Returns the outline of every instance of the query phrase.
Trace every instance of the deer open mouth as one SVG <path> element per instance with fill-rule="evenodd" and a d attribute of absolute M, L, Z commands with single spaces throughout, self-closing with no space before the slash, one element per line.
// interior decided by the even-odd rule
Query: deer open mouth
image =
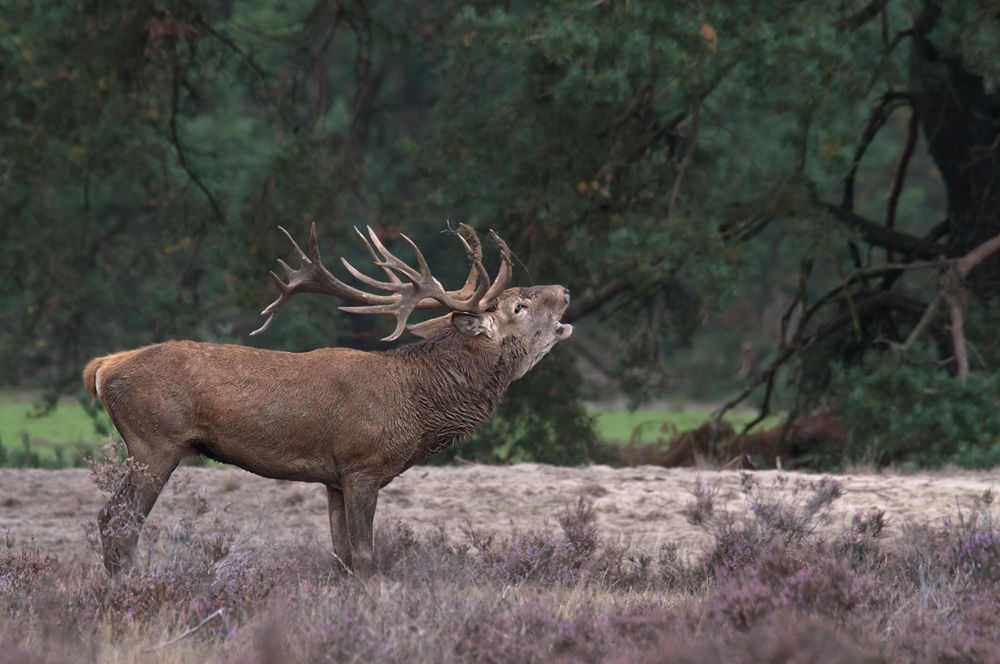
<path fill-rule="evenodd" d="M 574 327 L 570 324 L 557 323 L 556 328 L 556 334 L 557 338 L 561 340 L 567 338 L 571 335 L 573 328 Z"/>

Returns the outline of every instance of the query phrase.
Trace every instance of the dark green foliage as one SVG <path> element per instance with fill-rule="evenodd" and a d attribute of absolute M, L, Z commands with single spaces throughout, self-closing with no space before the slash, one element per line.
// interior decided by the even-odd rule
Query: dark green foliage
<path fill-rule="evenodd" d="M 934 467 L 949 464 L 972 468 L 990 467 L 1000 463 L 1000 374 L 973 373 L 965 385 L 934 365 L 932 354 L 925 350 L 905 356 L 895 351 L 868 356 L 855 367 L 835 371 L 828 402 L 851 433 L 847 454 L 854 460 L 871 460 L 879 465 L 900 464 L 905 468 Z"/>
<path fill-rule="evenodd" d="M 634 403 L 678 388 L 703 400 L 731 395 L 743 342 L 751 342 L 755 370 L 791 343 L 770 406 L 803 413 L 826 393 L 830 363 L 847 365 L 906 337 L 935 293 L 935 280 L 908 272 L 855 279 L 836 289 L 853 270 L 961 255 L 1000 231 L 998 98 L 1000 25 L 995 4 L 979 0 L 804 3 L 779 0 L 691 3 L 554 0 L 545 3 L 360 1 L 218 2 L 203 0 L 80 3 L 0 1 L 0 383 L 46 387 L 51 408 L 60 394 L 79 393 L 79 369 L 94 355 L 174 338 L 244 343 L 274 292 L 265 274 L 285 252 L 276 224 L 303 239 L 314 221 L 329 264 L 342 254 L 359 266 L 368 260 L 351 227 L 371 224 L 394 251 L 401 231 L 411 234 L 449 286 L 468 268 L 461 251 L 441 232 L 446 220 L 495 229 L 508 240 L 520 264 L 514 284 L 560 283 L 572 289 L 577 340 L 588 342 Z M 474 459 L 575 461 L 586 458 L 592 435 L 576 395 L 550 358 L 511 392 L 496 421 L 464 448 Z M 387 322 L 345 314 L 313 296 L 291 305 L 280 323 L 254 343 L 291 351 L 338 345 L 379 350 Z M 1000 259 L 978 267 L 967 287 L 983 303 L 1000 294 Z M 969 340 L 983 347 L 996 327 L 975 313 L 966 320 Z M 985 347 L 973 372 L 992 376 L 1000 355 Z M 928 331 L 942 360 L 951 353 L 940 319 Z"/>
<path fill-rule="evenodd" d="M 424 228 L 442 229 L 448 213 L 407 219 L 400 198 L 414 195 L 396 143 L 400 130 L 415 131 L 430 103 L 427 66 L 418 59 L 423 38 L 409 36 L 406 3 L 383 5 L 371 13 L 365 4 L 342 3 L 335 13 L 305 3 L 274 7 L 268 2 L 242 3 L 223 17 L 213 3 L 183 2 L 65 6 L 58 3 L 4 3 L 0 42 L 5 67 L 0 72 L 4 113 L 0 123 L 0 164 L 7 175 L 0 185 L 0 250 L 0 307 L 10 314 L 0 317 L 0 368 L 3 382 L 40 381 L 51 389 L 50 408 L 60 392 L 78 392 L 81 366 L 93 355 L 173 338 L 246 343 L 246 333 L 260 324 L 253 316 L 275 296 L 266 274 L 287 251 L 274 226 L 285 225 L 301 242 L 315 220 L 328 265 L 344 254 L 359 266 L 369 261 L 351 226 L 375 224 L 392 250 L 399 251 L 402 226 L 422 245 L 439 278 L 455 280 L 467 267 L 451 237 L 429 235 Z M 382 350 L 385 320 L 340 314 L 334 302 L 303 298 L 261 342 L 280 349 L 305 350 L 330 344 Z M 583 444 L 594 435 L 571 395 L 554 401 L 570 407 L 532 411 L 533 393 L 525 385 L 504 412 L 540 450 L 565 428 L 563 447 Z M 328 81 L 315 88 L 316 51 L 326 48 Z M 374 91 L 362 68 L 374 65 L 385 72 Z M 578 451 L 547 455 L 551 460 L 583 459 Z M 15 451 L 16 465 L 33 464 L 30 452 Z M 366 40 L 359 52 L 354 38 Z"/>

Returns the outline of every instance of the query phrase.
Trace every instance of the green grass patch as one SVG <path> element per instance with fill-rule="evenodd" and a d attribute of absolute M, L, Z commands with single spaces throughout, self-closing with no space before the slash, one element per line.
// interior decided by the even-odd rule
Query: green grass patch
<path fill-rule="evenodd" d="M 0 439 L 3 449 L 0 465 L 38 465 L 55 467 L 79 465 L 78 458 L 104 443 L 107 438 L 96 431 L 92 420 L 79 402 L 66 398 L 46 417 L 32 417 L 37 394 L 18 392 L 0 392 Z M 678 433 L 697 428 L 710 419 L 712 410 L 707 406 L 645 408 L 630 412 L 621 408 L 596 406 L 590 410 L 596 417 L 598 434 L 604 441 L 621 443 L 656 444 L 665 442 Z M 750 410 L 727 414 L 726 421 L 738 428 L 751 421 L 756 415 Z M 768 418 L 758 426 L 762 428 L 773 426 L 781 422 L 781 416 Z M 100 417 L 109 430 L 113 429 L 106 414 L 101 412 Z M 24 443 L 25 434 L 28 440 L 27 448 Z"/>
<path fill-rule="evenodd" d="M 96 431 L 93 421 L 79 402 L 65 398 L 54 411 L 43 417 L 34 417 L 36 396 L 30 393 L 10 392 L 0 392 L 0 437 L 5 465 L 39 465 L 56 467 L 78 465 L 77 457 L 102 444 L 107 438 Z M 99 415 L 110 429 L 110 421 L 103 412 Z"/>
<path fill-rule="evenodd" d="M 668 441 L 677 434 L 686 431 L 696 429 L 711 419 L 712 411 L 710 407 L 657 408 L 639 409 L 632 412 L 618 408 L 603 408 L 599 406 L 591 409 L 591 413 L 595 416 L 598 434 L 604 441 L 624 443 L 632 442 L 645 445 L 656 444 Z M 739 411 L 728 413 L 723 419 L 738 429 L 750 422 L 758 415 L 752 411 Z M 757 428 L 767 428 L 782 422 L 782 416 L 772 416 L 765 419 Z"/>

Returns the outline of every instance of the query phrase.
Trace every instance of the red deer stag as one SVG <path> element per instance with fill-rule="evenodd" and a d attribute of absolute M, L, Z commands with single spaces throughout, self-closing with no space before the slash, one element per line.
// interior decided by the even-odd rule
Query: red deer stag
<path fill-rule="evenodd" d="M 491 417 L 508 386 L 535 365 L 559 341 L 569 338 L 573 327 L 559 322 L 569 302 L 569 290 L 557 285 L 507 289 L 512 274 L 509 247 L 491 231 L 501 253 L 502 264 L 492 284 L 483 265 L 481 246 L 474 232 L 463 224 L 458 233 L 473 265 L 463 289 L 445 292 L 414 243 L 403 236 L 415 253 L 419 271 L 393 256 L 368 229 L 380 259 L 360 232 L 374 263 L 389 277 L 386 283 L 370 278 L 343 261 L 347 270 L 363 283 L 390 294 L 380 295 L 358 290 L 339 281 L 322 265 L 313 224 L 307 257 L 286 231 L 280 228 L 302 264 L 296 271 L 279 259 L 289 283 L 270 273 L 282 295 L 262 313 L 270 317 L 253 335 L 265 330 L 290 297 L 303 291 L 333 295 L 361 306 L 342 307 L 343 311 L 395 315 L 398 326 L 388 340 L 399 338 L 413 309 L 445 308 L 451 313 L 408 328 L 424 340 L 382 353 L 341 348 L 326 348 L 303 353 L 278 352 L 240 346 L 171 341 L 92 360 L 83 371 L 85 386 L 95 398 L 99 396 L 141 473 L 133 471 L 99 514 L 105 568 L 113 575 L 131 562 L 140 526 L 182 457 L 200 455 L 270 478 L 321 483 L 327 488 L 334 554 L 363 580 L 372 576 L 373 523 L 378 491 L 417 462 L 456 443 Z"/>

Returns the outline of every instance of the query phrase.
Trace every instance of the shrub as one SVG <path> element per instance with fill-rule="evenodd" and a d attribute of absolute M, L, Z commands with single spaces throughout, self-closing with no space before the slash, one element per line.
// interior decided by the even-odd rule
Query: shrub
<path fill-rule="evenodd" d="M 995 408 L 1000 398 L 1000 374 L 972 373 L 964 384 L 938 368 L 927 353 L 914 352 L 906 356 L 896 352 L 868 354 L 858 366 L 835 371 L 827 402 L 850 433 L 850 442 L 845 452 L 848 461 L 874 461 L 878 466 L 897 462 L 911 468 L 934 467 L 949 464 L 971 468 L 989 467 L 1000 464 L 1000 409 Z"/>
<path fill-rule="evenodd" d="M 0 553 L 0 599 L 4 600 L 0 608 L 8 617 L 16 617 L 26 610 L 37 586 L 56 569 L 56 560 L 42 555 L 40 551 L 24 547 L 16 549 L 16 538 L 7 529 L 4 539 L 4 548 Z"/>
<path fill-rule="evenodd" d="M 993 518 L 991 507 L 994 497 L 992 490 L 987 490 L 981 498 L 974 498 L 970 514 L 966 517 L 956 499 L 957 521 L 948 516 L 945 522 L 945 529 L 949 534 L 949 548 L 940 554 L 949 568 L 968 576 L 974 581 L 985 582 L 994 582 L 1000 580 L 1000 532 Z"/>
<path fill-rule="evenodd" d="M 724 575 L 740 571 L 753 564 L 763 549 L 776 539 L 786 543 L 803 542 L 812 535 L 817 525 L 827 519 L 832 503 L 844 493 L 842 484 L 829 476 L 813 481 L 797 478 L 790 498 L 784 498 L 780 492 L 790 480 L 786 474 L 776 474 L 770 486 L 762 486 L 752 473 L 740 473 L 740 488 L 745 497 L 747 510 L 741 517 L 731 514 L 714 512 L 715 494 L 696 484 L 695 502 L 685 511 L 713 515 L 698 523 L 713 536 L 713 544 L 703 560 L 707 572 L 713 575 Z"/>
<path fill-rule="evenodd" d="M 889 524 L 884 512 L 878 509 L 868 513 L 858 510 L 852 517 L 851 523 L 841 534 L 834 543 L 834 554 L 847 561 L 851 568 L 857 571 L 876 571 L 882 569 L 888 561 L 882 545 L 885 529 Z"/>
<path fill-rule="evenodd" d="M 818 541 L 788 544 L 776 538 L 765 548 L 752 566 L 741 573 L 728 575 L 713 593 L 710 603 L 711 610 L 726 617 L 734 627 L 744 629 L 754 626 L 760 618 L 770 615 L 779 610 L 791 610 L 839 619 L 849 612 L 874 606 L 882 601 L 878 582 L 873 576 L 857 574 L 844 560 L 834 556 L 826 545 Z"/>
<path fill-rule="evenodd" d="M 596 533 L 596 517 L 591 500 L 581 496 L 574 505 L 567 505 L 557 518 L 563 533 L 560 538 L 550 531 L 514 531 L 510 537 L 498 542 L 492 537 L 476 532 L 469 532 L 473 544 L 481 553 L 481 564 L 488 573 L 508 583 L 517 583 L 530 579 L 547 583 L 568 583 L 577 580 L 592 561 L 598 544 Z"/>
<path fill-rule="evenodd" d="M 839 535 L 826 541 L 817 528 L 842 490 L 833 479 L 797 480 L 785 475 L 762 485 L 754 474 L 741 476 L 747 509 L 725 513 L 716 506 L 717 489 L 697 481 L 687 510 L 712 537 L 712 543 L 692 558 L 681 561 L 675 544 L 652 552 L 601 536 L 593 504 L 585 497 L 554 513 L 553 527 L 504 535 L 466 528 L 464 541 L 455 541 L 441 528 L 417 529 L 396 519 L 379 520 L 375 533 L 376 565 L 383 577 L 382 596 L 373 599 L 349 575 L 338 572 L 326 544 L 261 543 L 260 530 L 238 529 L 202 495 L 184 488 L 165 498 L 184 508 L 176 524 L 161 524 L 133 569 L 112 579 L 94 564 L 58 565 L 26 549 L 18 552 L 12 537 L 0 559 L 0 663 L 144 659 L 128 648 L 163 648 L 162 657 L 221 662 L 265 661 L 502 662 L 791 662 L 993 662 L 1000 659 L 1000 585 L 993 493 L 987 493 L 940 524 L 906 525 L 900 542 L 885 541 L 886 519 L 880 512 L 857 513 Z M 79 652 L 79 643 L 98 645 L 109 650 Z M 168 651 L 179 637 L 186 643 L 176 654 Z M 776 490 L 796 482 L 790 497 Z"/>
<path fill-rule="evenodd" d="M 700 474 L 696 479 L 695 487 L 691 492 L 695 500 L 687 505 L 684 511 L 685 517 L 689 524 L 697 526 L 709 522 L 714 514 L 714 504 L 718 494 L 718 489 L 709 487 L 702 485 Z"/>
<path fill-rule="evenodd" d="M 917 589 L 921 609 L 955 612 L 966 594 L 984 586 L 1000 583 L 1000 530 L 991 511 L 995 493 L 988 490 L 983 496 L 975 498 L 967 515 L 958 504 L 956 517 L 947 517 L 939 528 L 909 523 L 903 525 L 904 537 L 900 547 L 901 567 L 908 583 Z"/>

